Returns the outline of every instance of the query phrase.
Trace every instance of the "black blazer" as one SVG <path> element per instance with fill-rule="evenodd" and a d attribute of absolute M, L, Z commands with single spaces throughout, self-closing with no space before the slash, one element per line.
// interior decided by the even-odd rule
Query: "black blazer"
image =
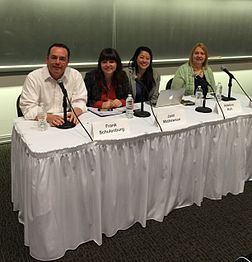
<path fill-rule="evenodd" d="M 88 97 L 87 106 L 88 106 L 92 107 L 97 101 L 101 100 L 102 91 L 102 87 L 98 84 L 99 80 L 98 80 L 96 75 L 97 69 L 96 69 L 86 73 L 84 80 L 87 89 L 88 95 L 87 93 Z M 123 70 L 123 76 L 122 80 L 115 88 L 116 94 L 116 98 L 119 99 L 126 99 L 128 95 L 129 91 L 129 81 L 127 76 L 125 72 Z"/>

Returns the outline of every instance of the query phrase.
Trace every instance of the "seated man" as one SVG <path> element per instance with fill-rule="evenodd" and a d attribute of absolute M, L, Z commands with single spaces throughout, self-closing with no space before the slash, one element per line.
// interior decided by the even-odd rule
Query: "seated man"
<path fill-rule="evenodd" d="M 87 91 L 81 74 L 75 69 L 68 67 L 70 52 L 69 48 L 63 44 L 55 43 L 49 47 L 46 60 L 47 66 L 33 71 L 26 77 L 20 100 L 20 107 L 25 119 L 37 120 L 37 112 L 39 103 L 44 103 L 47 113 L 47 122 L 52 126 L 61 126 L 64 122 L 63 114 L 63 93 L 57 81 L 60 79 L 63 83 L 68 95 L 68 97 L 77 116 L 86 111 Z M 75 124 L 79 123 L 74 113 L 72 111 L 67 113 L 67 120 Z"/>

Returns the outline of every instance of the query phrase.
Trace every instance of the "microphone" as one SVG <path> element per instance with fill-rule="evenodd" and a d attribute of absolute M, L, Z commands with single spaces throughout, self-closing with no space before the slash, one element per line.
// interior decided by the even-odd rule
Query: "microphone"
<path fill-rule="evenodd" d="M 155 114 L 154 114 L 152 102 L 149 99 L 148 102 L 149 100 L 151 110 L 154 118 L 156 122 L 159 127 L 161 132 L 163 132 L 162 128 Z M 130 72 L 136 82 L 137 82 L 141 85 L 142 89 L 143 89 L 143 87 L 146 92 L 146 88 L 144 84 L 140 81 L 139 80 L 135 74 L 134 75 L 133 70 L 130 70 Z M 141 97 L 142 95 L 141 104 L 141 111 L 139 110 L 135 110 L 134 115 L 138 117 L 138 114 L 142 114 L 144 113 L 140 113 L 138 112 L 143 112 L 143 90 L 140 91 L 142 92 Z M 150 116 L 150 113 L 146 111 L 144 111 L 146 115 L 146 117 Z"/>
<path fill-rule="evenodd" d="M 60 78 L 58 81 L 57 79 L 57 83 L 60 87 L 62 91 L 63 95 L 63 109 L 64 119 L 64 123 L 62 125 L 56 126 L 57 128 L 64 129 L 72 128 L 76 125 L 75 124 L 67 120 L 67 102 L 68 96 L 67 91 L 64 86 L 63 82 Z"/>
<path fill-rule="evenodd" d="M 228 74 L 230 78 L 231 78 L 235 79 L 234 75 L 230 72 L 229 72 L 227 68 L 223 66 L 221 66 L 221 70 Z"/>
<path fill-rule="evenodd" d="M 205 98 L 206 98 L 208 91 L 208 86 L 210 85 L 206 80 L 202 78 L 198 75 L 197 76 L 196 74 L 195 79 L 199 80 L 197 81 L 201 83 L 201 85 L 204 99 Z"/>
<path fill-rule="evenodd" d="M 64 96 L 68 97 L 67 92 L 67 91 L 64 86 L 62 79 L 58 79 L 60 80 L 57 80 L 57 82 L 61 89 Z"/>
<path fill-rule="evenodd" d="M 146 89 L 146 88 L 142 81 L 139 80 L 135 74 L 134 77 L 135 82 L 136 80 L 136 84 L 138 83 L 141 87 L 141 109 L 139 110 L 135 110 L 134 112 L 134 116 L 139 117 L 149 117 L 150 115 L 151 114 L 147 111 L 144 111 L 144 92 Z"/>
<path fill-rule="evenodd" d="M 201 87 L 202 85 L 203 97 L 203 105 L 195 108 L 196 111 L 199 112 L 204 113 L 208 113 L 212 112 L 212 109 L 208 107 L 205 106 L 206 100 L 206 98 L 208 90 L 207 86 L 209 85 L 208 82 L 203 79 L 198 75 L 196 75 L 195 78 L 196 79 L 202 84 Z"/>
<path fill-rule="evenodd" d="M 233 76 L 233 74 L 228 71 L 225 67 L 221 66 L 221 70 L 225 72 L 225 73 L 229 75 L 228 91 L 228 95 L 227 97 L 223 96 L 222 95 L 222 100 L 225 101 L 237 100 L 235 98 L 231 97 L 232 80 L 232 79 L 236 79 L 235 80 L 237 79 Z"/>
<path fill-rule="evenodd" d="M 213 93 L 213 95 L 220 109 L 224 120 L 225 120 L 225 116 L 222 108 L 216 96 L 215 91 L 210 83 L 205 79 L 203 79 L 201 78 L 202 83 L 203 81 L 207 84 L 206 85 L 210 87 Z"/>
<path fill-rule="evenodd" d="M 202 87 L 203 95 L 205 97 L 207 96 L 208 90 L 208 86 L 211 86 L 206 79 L 202 78 L 198 75 L 194 75 L 194 78 L 200 82 Z"/>

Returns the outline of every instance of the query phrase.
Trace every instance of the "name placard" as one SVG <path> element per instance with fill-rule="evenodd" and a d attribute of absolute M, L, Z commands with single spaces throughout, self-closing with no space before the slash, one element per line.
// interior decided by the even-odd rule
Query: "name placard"
<path fill-rule="evenodd" d="M 242 112 L 242 108 L 240 102 L 241 101 L 236 100 L 232 100 L 230 101 L 219 101 L 221 107 L 225 116 L 232 115 L 236 115 L 234 114 L 238 113 Z M 221 109 L 220 108 L 216 102 L 215 109 L 215 111 L 220 115 L 222 115 Z"/>
<path fill-rule="evenodd" d="M 185 110 L 180 107 L 172 106 L 174 107 L 171 107 L 163 108 L 162 111 L 158 112 L 157 114 L 157 118 L 163 130 L 169 130 L 173 129 L 177 127 L 180 127 L 186 123 Z"/>
<path fill-rule="evenodd" d="M 92 132 L 94 140 L 116 139 L 118 139 L 126 137 L 129 133 L 129 127 L 127 119 L 115 119 L 111 120 L 103 119 L 105 120 L 96 121 L 92 123 Z"/>

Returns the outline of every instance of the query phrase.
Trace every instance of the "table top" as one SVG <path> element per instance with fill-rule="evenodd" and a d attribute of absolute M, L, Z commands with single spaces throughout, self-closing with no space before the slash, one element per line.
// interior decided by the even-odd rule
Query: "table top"
<path fill-rule="evenodd" d="M 80 124 L 77 125 L 73 128 L 64 130 L 49 126 L 46 131 L 40 131 L 37 125 L 37 121 L 24 120 L 23 116 L 14 120 L 14 128 L 19 133 L 31 152 L 38 153 L 51 152 L 51 151 L 69 148 L 74 148 L 92 142 Z M 183 127 L 171 124 L 167 132 L 171 131 L 172 132 L 206 123 L 217 121 L 223 121 L 223 116 L 218 114 L 214 111 L 210 113 L 202 113 L 195 111 L 195 106 L 189 106 L 180 105 L 174 106 L 174 110 L 183 109 L 185 114 L 186 122 Z M 141 118 L 135 117 L 128 120 L 130 132 L 125 138 L 130 138 L 145 135 L 159 133 L 161 132 L 152 114 L 151 116 L 146 118 Z M 103 119 L 127 119 L 125 113 L 106 117 L 100 117 L 91 112 L 86 112 L 80 116 L 80 119 L 87 130 L 90 134 L 93 121 L 106 121 Z M 245 96 L 237 95 L 236 97 L 238 98 L 242 106 L 243 111 L 233 115 L 227 116 L 226 119 L 227 119 L 243 115 L 248 115 L 252 114 L 252 109 L 249 105 L 249 101 Z M 206 106 L 214 109 L 216 103 L 214 99 L 206 99 Z M 161 108 L 153 108 L 155 114 L 167 109 L 167 107 L 163 107 Z M 150 111 L 150 106 L 145 103 L 145 110 Z M 184 99 L 194 100 L 194 97 L 185 97 Z M 139 108 L 140 104 L 136 104 L 134 108 Z M 114 139 L 119 139 L 115 137 Z"/>

